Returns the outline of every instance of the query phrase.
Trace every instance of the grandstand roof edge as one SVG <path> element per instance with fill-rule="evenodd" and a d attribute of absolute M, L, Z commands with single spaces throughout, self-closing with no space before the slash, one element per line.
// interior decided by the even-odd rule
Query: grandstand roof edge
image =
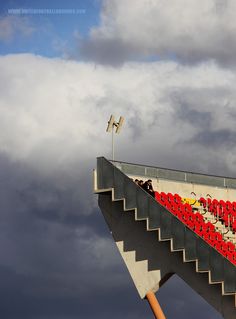
<path fill-rule="evenodd" d="M 186 173 L 197 175 L 201 175 L 210 177 L 214 177 L 226 179 L 232 179 L 236 180 L 236 177 L 227 176 L 217 175 L 203 173 L 199 172 L 189 171 L 185 171 L 171 168 L 148 165 L 136 163 L 127 162 L 118 160 L 114 160 L 106 159 L 112 163 L 128 164 L 129 165 L 140 166 L 148 168 L 152 168 L 166 170 L 175 172 Z"/>

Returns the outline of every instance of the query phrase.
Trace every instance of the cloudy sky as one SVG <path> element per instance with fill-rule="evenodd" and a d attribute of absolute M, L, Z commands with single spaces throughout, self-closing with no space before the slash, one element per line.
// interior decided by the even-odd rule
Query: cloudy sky
<path fill-rule="evenodd" d="M 119 318 L 130 319 L 153 318 L 147 303 L 140 299 L 117 251 L 97 205 L 97 198 L 92 193 L 92 169 L 96 166 L 96 156 L 111 157 L 111 136 L 105 132 L 107 120 L 112 112 L 116 117 L 123 115 L 126 119 L 123 129 L 116 142 L 116 158 L 120 160 L 199 172 L 236 177 L 236 41 L 236 0 L 85 0 L 51 1 L 3 0 L 0 4 L 0 201 L 0 314 L 3 319 L 62 319 Z M 168 319 L 191 318 L 218 319 L 222 318 L 178 277 L 173 277 L 157 294 Z"/>

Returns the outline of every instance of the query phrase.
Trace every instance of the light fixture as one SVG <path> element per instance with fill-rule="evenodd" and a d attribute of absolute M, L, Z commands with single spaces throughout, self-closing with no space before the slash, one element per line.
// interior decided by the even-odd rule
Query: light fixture
<path fill-rule="evenodd" d="M 120 131 L 124 121 L 124 117 L 120 116 L 120 117 L 118 122 L 116 122 L 114 117 L 115 116 L 111 115 L 109 121 L 108 120 L 108 125 L 106 131 L 107 132 L 112 132 L 112 159 L 114 162 L 114 127 L 115 129 L 115 133 L 120 133 Z"/>

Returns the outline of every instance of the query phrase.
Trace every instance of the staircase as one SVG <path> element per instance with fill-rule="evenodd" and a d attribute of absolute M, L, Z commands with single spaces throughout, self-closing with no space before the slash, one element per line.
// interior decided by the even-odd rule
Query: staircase
<path fill-rule="evenodd" d="M 214 308 L 220 312 L 225 319 L 236 319 L 236 267 L 185 225 L 175 216 L 137 185 L 133 181 L 110 162 L 101 156 L 97 161 L 97 168 L 94 181 L 94 190 L 98 195 L 99 206 L 110 229 L 114 239 L 141 297 L 144 298 L 149 289 L 156 292 L 171 275 L 177 274 L 197 292 L 205 298 Z"/>

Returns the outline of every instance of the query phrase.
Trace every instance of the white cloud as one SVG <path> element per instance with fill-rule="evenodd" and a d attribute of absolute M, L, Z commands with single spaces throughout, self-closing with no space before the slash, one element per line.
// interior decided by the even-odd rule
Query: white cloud
<path fill-rule="evenodd" d="M 34 32 L 34 28 L 31 25 L 28 18 L 24 17 L 12 16 L 2 16 L 4 17 L 0 17 L 0 41 L 7 42 L 11 41 L 13 40 L 15 36 L 23 35 L 24 36 L 29 36 Z"/>
<path fill-rule="evenodd" d="M 236 49 L 235 41 L 236 31 L 236 22 L 235 18 L 236 4 L 235 0 L 202 0 L 198 1 L 192 0 L 174 0 L 170 1 L 160 0 L 135 0 L 131 3 L 124 0 L 104 0 L 101 15 L 101 24 L 97 27 L 92 28 L 90 35 L 90 41 L 82 46 L 82 51 L 90 57 L 104 63 L 109 63 L 109 58 L 111 63 L 122 62 L 135 56 L 139 56 L 146 57 L 154 55 L 164 58 L 176 57 L 183 61 L 199 61 L 209 59 L 215 59 L 224 64 L 235 63 Z M 117 48 L 115 53 L 113 47 Z"/>
<path fill-rule="evenodd" d="M 204 130 L 212 134 L 226 130 L 235 135 L 234 119 L 236 115 L 235 74 L 212 63 L 206 63 L 193 67 L 180 65 L 174 62 L 159 62 L 148 64 L 134 63 L 126 64 L 120 69 L 98 66 L 88 63 L 80 63 L 56 59 L 50 59 L 29 55 L 11 55 L 0 58 L 1 78 L 0 123 L 2 130 L 0 138 L 0 151 L 6 153 L 12 159 L 25 161 L 49 175 L 67 170 L 71 173 L 70 177 L 73 181 L 87 171 L 97 155 L 111 156 L 111 136 L 105 132 L 106 123 L 111 113 L 125 116 L 126 120 L 123 130 L 120 135 L 116 137 L 117 155 L 118 159 L 137 161 L 143 160 L 160 164 L 175 155 L 177 160 L 168 163 L 178 167 L 182 155 L 181 144 L 186 146 L 186 161 L 194 159 L 193 166 L 199 168 L 198 159 L 207 161 L 212 154 L 225 163 L 226 158 L 209 145 L 206 153 L 198 134 Z M 202 119 L 207 115 L 210 119 L 207 128 Z M 228 155 L 235 153 L 235 147 L 230 147 Z M 220 149 L 227 145 L 227 139 L 224 145 L 219 145 Z M 193 143 L 187 144 L 191 139 Z M 158 153 L 158 158 L 154 157 Z"/>

